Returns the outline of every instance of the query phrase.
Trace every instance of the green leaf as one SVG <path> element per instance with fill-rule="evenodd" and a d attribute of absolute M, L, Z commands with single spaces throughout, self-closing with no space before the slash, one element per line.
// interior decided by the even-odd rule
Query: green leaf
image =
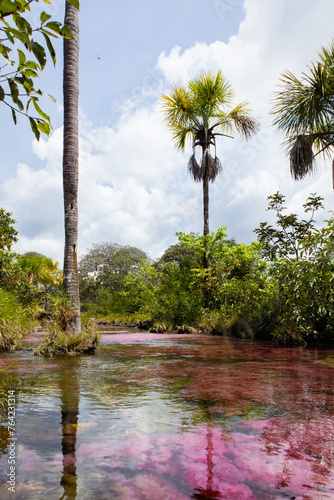
<path fill-rule="evenodd" d="M 19 109 L 21 110 L 19 111 L 23 111 L 24 110 L 24 106 L 20 99 L 18 99 L 16 100 L 16 104 L 17 104 Z"/>
<path fill-rule="evenodd" d="M 29 120 L 31 128 L 37 140 L 39 140 L 40 136 L 40 132 L 37 125 L 36 121 L 33 118 L 29 117 Z"/>
<path fill-rule="evenodd" d="M 15 124 L 16 126 L 17 122 L 17 119 L 15 110 L 12 108 L 12 117 Z"/>
<path fill-rule="evenodd" d="M 59 34 L 60 34 L 61 30 L 61 28 L 62 24 L 60 22 L 56 21 L 52 21 L 47 23 L 46 22 L 46 27 L 51 30 Z"/>
<path fill-rule="evenodd" d="M 3 0 L 1 3 L 1 15 L 6 15 L 11 14 L 15 12 L 17 12 L 18 5 L 17 2 L 13 2 L 10 0 Z"/>
<path fill-rule="evenodd" d="M 16 103 L 18 99 L 18 88 L 14 80 L 12 79 L 8 79 L 8 83 L 10 88 L 12 100 Z"/>
<path fill-rule="evenodd" d="M 46 121 L 50 122 L 50 117 L 43 112 L 37 103 L 37 99 L 33 99 L 33 104 L 35 108 L 39 115 L 43 117 Z"/>
<path fill-rule="evenodd" d="M 69 27 L 65 25 L 64 25 L 61 30 L 60 33 L 64 38 L 69 39 L 73 39 L 73 36 L 71 31 Z"/>
<path fill-rule="evenodd" d="M 13 44 L 14 44 L 14 38 L 12 34 L 7 30 L 9 29 L 6 29 L 4 30 L 9 41 Z"/>
<path fill-rule="evenodd" d="M 34 86 L 33 85 L 33 81 L 29 78 L 24 78 L 23 81 L 23 85 L 25 89 L 27 94 L 30 95 L 30 94 L 33 90 Z"/>
<path fill-rule="evenodd" d="M 43 27 L 40 31 L 42 32 L 40 33 L 44 33 L 48 36 L 50 36 L 57 39 L 58 37 L 59 36 L 55 33 L 48 30 L 44 28 Z"/>
<path fill-rule="evenodd" d="M 3 89 L 1 85 L 0 88 L 0 100 L 3 101 L 5 97 L 5 94 Z"/>
<path fill-rule="evenodd" d="M 24 53 L 19 49 L 17 49 L 17 50 L 19 57 L 19 64 L 22 65 L 26 62 L 26 57 Z"/>
<path fill-rule="evenodd" d="M 38 71 L 39 67 L 37 63 L 34 61 L 28 60 L 27 62 L 26 60 L 25 67 L 28 68 Z"/>
<path fill-rule="evenodd" d="M 46 33 L 42 32 L 44 33 L 42 33 L 46 41 L 47 46 L 51 57 L 54 65 L 56 64 L 56 53 L 50 40 Z"/>
<path fill-rule="evenodd" d="M 28 44 L 26 45 L 30 46 L 30 41 L 28 35 L 25 33 L 20 32 L 20 31 L 13 28 L 8 28 L 6 31 L 6 32 L 9 38 L 9 34 L 10 34 L 15 38 L 22 42 L 24 44 Z"/>
<path fill-rule="evenodd" d="M 48 136 L 49 136 L 52 129 L 52 128 L 51 124 L 45 121 L 40 120 L 39 122 L 38 120 L 38 129 L 44 134 Z"/>
<path fill-rule="evenodd" d="M 30 35 L 32 34 L 32 28 L 29 22 L 24 18 L 18 14 L 14 14 L 16 15 L 13 15 L 13 19 L 20 32 L 24 32 Z"/>
<path fill-rule="evenodd" d="M 40 16 L 41 24 L 43 24 L 49 20 L 52 16 L 43 11 Z"/>
<path fill-rule="evenodd" d="M 50 94 L 46 93 L 43 92 L 44 97 L 45 96 L 53 102 L 53 103 L 57 103 L 57 101 L 55 97 Z"/>
<path fill-rule="evenodd" d="M 13 49 L 11 49 L 8 47 L 4 45 L 0 42 L 0 54 L 8 60 L 9 60 L 9 55 L 8 57 L 9 52 Z"/>
<path fill-rule="evenodd" d="M 22 73 L 25 77 L 31 77 L 35 78 L 38 77 L 38 73 L 35 71 L 27 68 L 27 69 L 22 70 L 21 74 Z"/>
<path fill-rule="evenodd" d="M 67 0 L 70 4 L 79 10 L 79 0 Z"/>
<path fill-rule="evenodd" d="M 45 67 L 46 61 L 46 57 L 44 47 L 39 44 L 36 42 L 32 42 L 32 50 L 42 69 Z"/>

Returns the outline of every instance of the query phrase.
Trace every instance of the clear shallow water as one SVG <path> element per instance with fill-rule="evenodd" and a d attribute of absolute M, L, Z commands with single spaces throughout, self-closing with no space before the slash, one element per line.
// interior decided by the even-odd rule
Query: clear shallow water
<path fill-rule="evenodd" d="M 334 428 L 333 351 L 278 348 L 268 344 L 198 335 L 160 335 L 105 328 L 101 346 L 95 355 L 66 359 L 59 358 L 48 360 L 37 358 L 29 351 L 0 355 L 0 364 L 13 363 L 8 369 L 0 373 L 2 391 L 14 390 L 16 398 L 15 453 L 15 494 L 8 490 L 7 480 L 10 436 L 8 436 L 6 417 L 2 423 L 0 458 L 0 498 L 35 499 L 83 499 L 150 500 L 225 499 L 231 500 L 304 499 L 334 499 Z"/>

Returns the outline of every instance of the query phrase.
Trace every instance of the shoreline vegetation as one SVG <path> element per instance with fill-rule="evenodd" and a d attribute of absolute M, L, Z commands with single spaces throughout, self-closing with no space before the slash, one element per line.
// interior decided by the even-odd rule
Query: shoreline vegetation
<path fill-rule="evenodd" d="M 178 242 L 166 249 L 163 255 L 154 261 L 139 248 L 111 243 L 95 244 L 79 261 L 82 332 L 74 333 L 71 327 L 74 311 L 70 300 L 62 290 L 62 271 L 53 260 L 43 255 L 31 252 L 22 255 L 11 252 L 10 248 L 0 250 L 0 352 L 15 349 L 22 338 L 39 325 L 46 331 L 42 344 L 36 349 L 36 354 L 47 356 L 93 353 L 100 339 L 96 324 L 113 324 L 130 326 L 157 333 L 172 332 L 193 334 L 198 333 L 230 336 L 242 339 L 266 340 L 283 345 L 296 345 L 333 344 L 334 332 L 334 217 L 329 218 L 321 229 L 315 227 L 314 213 L 322 207 L 322 197 L 310 195 L 304 206 L 306 217 L 300 221 L 296 214 L 285 214 L 284 195 L 277 193 L 268 198 L 268 209 L 276 211 L 276 226 L 261 223 L 255 231 L 258 241 L 249 245 L 239 244 L 227 237 L 226 228 L 222 227 L 207 235 L 177 233 Z M 203 265 L 204 252 L 209 268 Z"/>

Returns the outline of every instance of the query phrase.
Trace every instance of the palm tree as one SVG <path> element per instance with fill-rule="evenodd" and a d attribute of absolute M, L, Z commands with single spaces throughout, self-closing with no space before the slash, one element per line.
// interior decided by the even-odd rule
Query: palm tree
<path fill-rule="evenodd" d="M 232 108 L 233 91 L 229 83 L 219 70 L 216 76 L 208 71 L 203 73 L 198 77 L 188 82 L 187 87 L 176 85 L 171 88 L 169 95 L 161 95 L 163 110 L 167 125 L 172 132 L 175 146 L 178 150 L 184 150 L 188 138 L 192 141 L 193 151 L 188 163 L 188 169 L 194 180 L 203 183 L 203 209 L 204 223 L 203 232 L 204 236 L 209 235 L 209 181 L 213 182 L 222 169 L 220 161 L 216 155 L 216 136 L 232 137 L 229 135 L 233 129 L 248 139 L 258 130 L 258 122 L 249 116 L 248 103 L 244 102 Z M 197 146 L 201 148 L 201 162 L 199 166 L 195 156 L 195 150 Z M 205 256 L 203 265 L 208 268 L 208 262 Z M 210 152 L 211 145 L 214 150 L 214 157 Z"/>
<path fill-rule="evenodd" d="M 284 145 L 290 158 L 290 171 L 294 180 L 301 180 L 308 174 L 313 174 L 315 167 L 315 157 L 321 153 L 325 156 L 330 156 L 334 143 L 334 43 L 332 42 L 327 49 L 323 47 L 319 53 L 319 61 L 313 63 L 309 69 L 309 74 L 303 73 L 300 80 L 289 71 L 282 73 L 280 80 L 282 89 L 275 93 L 274 103 L 271 113 L 276 116 L 273 123 L 276 128 L 284 133 L 286 138 Z M 334 178 L 334 161 L 333 163 L 333 180 Z"/>
<path fill-rule="evenodd" d="M 69 298 L 75 312 L 70 327 L 76 332 L 81 332 L 79 293 L 79 282 L 77 258 L 78 222 L 78 175 L 79 159 L 78 109 L 79 87 L 79 31 L 78 10 L 72 1 L 66 0 L 65 7 L 65 23 L 69 28 L 73 37 L 64 40 L 64 64 L 63 87 L 64 109 L 63 181 L 64 199 L 65 233 L 64 265 L 63 274 L 63 283 L 64 291 Z"/>

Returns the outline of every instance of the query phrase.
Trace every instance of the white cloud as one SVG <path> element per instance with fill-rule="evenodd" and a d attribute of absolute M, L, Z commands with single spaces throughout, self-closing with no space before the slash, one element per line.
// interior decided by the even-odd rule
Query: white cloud
<path fill-rule="evenodd" d="M 210 45 L 199 42 L 184 51 L 177 46 L 168 54 L 161 52 L 154 73 L 162 75 L 165 89 L 172 83 L 182 80 L 186 81 L 204 69 L 222 70 L 236 91 L 236 103 L 248 99 L 254 115 L 260 120 L 262 127 L 258 135 L 249 143 L 236 139 L 222 139 L 218 147 L 218 155 L 222 160 L 224 172 L 211 187 L 211 230 L 227 224 L 229 235 L 240 241 L 248 242 L 255 237 L 252 231 L 262 221 L 267 219 L 266 198 L 278 190 L 286 194 L 290 209 L 298 212 L 310 192 L 317 192 L 330 200 L 332 196 L 330 170 L 320 165 L 318 176 L 296 183 L 290 179 L 288 162 L 278 146 L 282 138 L 275 134 L 270 124 L 270 100 L 278 82 L 279 74 L 287 68 L 298 76 L 316 56 L 317 51 L 331 40 L 334 5 L 326 0 L 270 0 L 245 0 L 244 4 L 246 15 L 238 34 L 225 43 L 219 40 Z M 175 240 L 175 231 L 202 231 L 202 198 L 201 185 L 194 183 L 186 173 L 187 153 L 183 155 L 173 149 L 170 134 L 163 123 L 158 101 L 158 88 L 152 101 L 152 87 L 148 92 L 134 95 L 128 100 L 116 124 L 94 127 L 81 113 L 80 152 L 80 225 L 79 252 L 83 253 L 95 242 L 110 241 L 137 246 L 156 256 Z M 39 168 L 22 164 L 18 165 L 16 174 L 3 185 L 4 205 L 14 211 L 14 216 L 19 222 L 20 241 L 17 247 L 18 251 L 37 250 L 62 260 L 63 227 L 61 173 L 62 141 L 62 129 L 57 129 L 48 140 L 33 143 L 33 149 L 38 158 Z"/>

